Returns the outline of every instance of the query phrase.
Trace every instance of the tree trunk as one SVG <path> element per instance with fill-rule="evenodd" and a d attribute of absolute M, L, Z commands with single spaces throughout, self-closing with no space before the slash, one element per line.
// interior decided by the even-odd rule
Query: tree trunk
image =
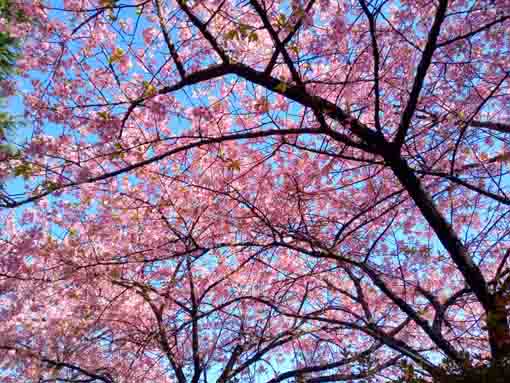
<path fill-rule="evenodd" d="M 510 354 L 510 330 L 507 315 L 506 303 L 504 298 L 497 294 L 493 300 L 490 308 L 487 312 L 487 327 L 489 335 L 489 340 L 493 362 L 496 365 L 502 365 L 503 361 L 509 358 Z"/>
<path fill-rule="evenodd" d="M 505 383 L 510 381 L 510 367 L 486 367 L 488 368 L 472 369 L 467 371 L 461 375 L 445 375 L 440 378 L 435 380 L 435 383 Z"/>

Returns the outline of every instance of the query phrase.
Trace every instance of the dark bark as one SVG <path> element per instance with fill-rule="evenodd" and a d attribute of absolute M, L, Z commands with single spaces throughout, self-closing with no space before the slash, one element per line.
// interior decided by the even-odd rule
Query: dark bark
<path fill-rule="evenodd" d="M 461 374 L 451 374 L 445 375 L 439 378 L 435 379 L 434 383 L 504 383 L 510 381 L 510 367 L 496 366 L 498 367 L 493 367 L 470 369 Z"/>
<path fill-rule="evenodd" d="M 486 312 L 487 318 L 486 322 L 493 361 L 497 364 L 510 355 L 510 329 L 507 318 L 507 311 L 504 300 L 499 295 L 494 295 L 489 292 L 487 283 L 480 269 L 475 265 L 466 249 L 450 225 L 437 209 L 429 195 L 424 189 L 419 179 L 404 159 L 400 158 L 396 152 L 389 150 L 385 155 L 386 160 L 394 173 L 411 197 L 424 217 L 437 235 L 442 245 L 446 248 L 457 267 L 464 277 L 469 286 Z"/>

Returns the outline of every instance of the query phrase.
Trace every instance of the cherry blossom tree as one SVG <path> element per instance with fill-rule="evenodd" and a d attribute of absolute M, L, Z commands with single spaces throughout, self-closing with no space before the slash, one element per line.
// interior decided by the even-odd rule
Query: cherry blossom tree
<path fill-rule="evenodd" d="M 510 157 L 510 0 L 272 0 L 15 0 L 10 5 L 25 16 L 19 23 L 0 22 L 0 31 L 24 43 L 16 65 L 20 75 L 3 86 L 22 97 L 27 128 L 0 137 L 0 318 L 0 375 L 5 382 L 175 382 L 179 383 L 284 382 L 503 382 L 509 373 L 510 236 L 508 165 Z"/>

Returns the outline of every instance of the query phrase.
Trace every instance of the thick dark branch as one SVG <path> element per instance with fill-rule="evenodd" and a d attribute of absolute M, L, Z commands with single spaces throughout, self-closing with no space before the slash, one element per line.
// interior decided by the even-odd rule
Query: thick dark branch
<path fill-rule="evenodd" d="M 103 8 L 98 8 L 98 10 L 93 14 L 84 20 L 77 26 L 71 31 L 71 35 L 73 35 L 79 31 L 82 27 L 94 19 L 98 17 L 108 9 L 110 9 L 107 7 L 101 7 Z"/>
<path fill-rule="evenodd" d="M 231 354 L 231 355 L 226 365 L 216 383 L 227 383 L 230 375 L 235 365 L 238 361 L 243 351 L 243 345 L 239 344 L 235 346 L 235 347 Z"/>
<path fill-rule="evenodd" d="M 41 358 L 41 361 L 47 364 L 52 367 L 59 369 L 64 368 L 77 372 L 90 378 L 96 381 L 100 381 L 106 383 L 114 383 L 114 380 L 107 376 L 91 372 L 71 363 L 61 362 L 45 358 Z"/>
<path fill-rule="evenodd" d="M 479 33 L 489 29 L 493 26 L 503 22 L 509 19 L 510 19 L 510 16 L 503 16 L 472 31 L 462 35 L 457 36 L 451 39 L 441 42 L 437 44 L 437 47 L 442 47 L 448 45 L 457 41 L 470 38 Z"/>
<path fill-rule="evenodd" d="M 231 372 L 230 377 L 235 376 L 239 374 L 253 364 L 261 360 L 262 357 L 270 351 L 291 341 L 297 338 L 297 336 L 292 334 L 285 334 L 280 337 L 275 339 L 267 345 L 259 350 L 249 358 L 245 361 L 238 367 Z"/>
<path fill-rule="evenodd" d="M 368 322 L 372 322 L 373 318 L 369 305 L 365 297 L 361 283 L 361 278 L 356 277 L 352 271 L 346 266 L 345 271 L 349 276 L 355 286 L 357 297 L 356 301 L 358 301 L 362 307 L 366 318 Z"/>
<path fill-rule="evenodd" d="M 371 39 L 372 50 L 372 54 L 374 62 L 373 68 L 374 82 L 375 104 L 374 116 L 375 126 L 377 131 L 382 132 L 382 129 L 380 119 L 380 91 L 379 78 L 380 56 L 376 33 L 376 19 L 374 15 L 369 10 L 365 0 L 359 0 L 364 13 L 367 17 L 369 22 L 369 26 Z"/>
<path fill-rule="evenodd" d="M 270 75 L 273 69 L 276 64 L 277 59 L 280 53 L 281 49 L 285 47 L 288 42 L 290 42 L 295 35 L 301 27 L 304 19 L 304 14 L 299 20 L 292 28 L 292 29 L 288 34 L 283 40 L 280 45 L 276 45 L 275 49 L 267 67 L 266 66 L 265 73 Z M 305 14 L 310 11 L 312 7 L 316 0 L 310 0 L 304 11 Z"/>
<path fill-rule="evenodd" d="M 311 373 L 325 371 L 331 369 L 340 367 L 357 361 L 372 354 L 382 345 L 377 344 L 359 353 L 354 356 L 340 360 L 340 361 L 313 366 L 300 368 L 290 371 L 285 372 L 270 380 L 265 383 L 277 383 L 285 380 L 291 378 Z"/>
<path fill-rule="evenodd" d="M 491 299 L 485 278 L 478 267 L 474 264 L 466 249 L 452 228 L 439 211 L 433 202 L 431 197 L 424 189 L 419 179 L 404 159 L 397 157 L 399 156 L 390 150 L 385 157 L 396 176 L 412 198 L 426 220 L 434 231 L 454 262 L 485 310 L 489 309 L 491 305 Z"/>
<path fill-rule="evenodd" d="M 380 133 L 369 128 L 333 103 L 320 97 L 308 94 L 301 86 L 294 86 L 285 83 L 273 77 L 242 64 L 220 64 L 211 66 L 188 75 L 180 81 L 172 85 L 161 88 L 156 94 L 167 94 L 181 89 L 185 87 L 208 81 L 229 74 L 235 74 L 249 81 L 288 98 L 327 116 L 349 127 L 350 131 L 362 142 L 354 141 L 346 135 L 324 126 L 320 129 L 303 128 L 299 129 L 277 129 L 258 132 L 242 133 L 204 139 L 174 149 L 148 159 L 125 167 L 115 171 L 88 178 L 82 181 L 70 182 L 52 190 L 46 191 L 20 201 L 2 203 L 0 207 L 12 208 L 36 201 L 56 191 L 84 184 L 105 180 L 161 160 L 174 154 L 197 147 L 226 141 L 265 137 L 276 135 L 305 134 L 326 134 L 338 141 L 350 146 L 372 153 L 382 154 L 388 144 Z M 134 109 L 152 97 L 143 97 L 133 102 L 129 107 L 123 120 L 123 125 Z"/>
<path fill-rule="evenodd" d="M 284 60 L 288 68 L 291 73 L 293 81 L 297 84 L 302 84 L 300 76 L 296 69 L 292 60 L 287 51 L 280 40 L 278 34 L 274 29 L 271 24 L 268 18 L 267 11 L 264 10 L 258 2 L 257 0 L 250 0 L 250 2 L 262 21 L 265 28 L 268 32 L 272 39 L 276 47 L 276 49 L 282 53 Z"/>
<path fill-rule="evenodd" d="M 177 361 L 169 343 L 165 326 L 163 322 L 163 304 L 159 309 L 150 298 L 145 290 L 145 286 L 137 283 L 133 284 L 139 288 L 134 291 L 143 298 L 150 306 L 156 320 L 158 327 L 158 336 L 161 349 L 165 354 L 176 376 L 178 383 L 186 383 L 186 378 L 183 370 Z M 115 284 L 129 288 L 134 287 L 119 281 L 114 281 Z"/>
<path fill-rule="evenodd" d="M 402 325 L 387 333 L 378 328 L 376 324 L 371 324 L 364 326 L 355 323 L 337 320 L 337 319 L 316 315 L 316 313 L 300 314 L 285 312 L 275 304 L 259 298 L 254 299 L 271 307 L 276 311 L 288 317 L 298 318 L 337 325 L 345 328 L 359 331 L 368 335 L 381 342 L 394 350 L 411 359 L 421 366 L 430 373 L 434 375 L 441 375 L 440 369 L 435 366 L 425 358 L 417 351 L 395 336 L 408 322 L 408 319 L 402 323 Z M 292 247 L 282 242 L 281 246 L 291 248 L 297 251 L 319 258 L 323 257 L 338 260 L 337 256 L 333 254 L 321 253 L 313 252 L 305 249 Z"/>
<path fill-rule="evenodd" d="M 420 326 L 433 342 L 451 358 L 456 361 L 462 361 L 462 359 L 457 352 L 446 339 L 443 338 L 442 334 L 436 333 L 426 320 L 423 319 L 408 303 L 393 292 L 379 276 L 375 271 L 365 264 L 361 264 L 360 267 L 370 278 L 379 289 L 389 298 L 406 314 L 419 326 Z"/>
<path fill-rule="evenodd" d="M 182 62 L 174 45 L 172 41 L 169 33 L 166 27 L 161 7 L 161 0 L 155 0 L 156 4 L 156 9 L 159 22 L 166 44 L 171 56 L 182 79 L 184 79 L 186 75 Z"/>
<path fill-rule="evenodd" d="M 313 378 L 306 379 L 306 383 L 312 383 L 335 382 L 345 381 L 350 382 L 368 378 L 378 373 L 387 368 L 395 365 L 402 356 L 398 356 L 390 359 L 384 363 L 379 364 L 367 370 L 358 373 L 346 374 L 335 374 L 329 375 Z"/>
<path fill-rule="evenodd" d="M 354 146 L 366 151 L 373 153 L 380 153 L 387 144 L 381 134 L 367 127 L 351 115 L 340 108 L 335 104 L 327 100 L 317 96 L 310 95 L 300 86 L 293 86 L 242 64 L 231 65 L 232 72 L 245 79 L 251 82 L 262 86 L 269 90 L 271 90 L 299 103 L 303 106 L 319 111 L 338 122 L 346 125 L 355 136 L 362 140 L 362 144 L 356 142 L 344 135 L 331 129 L 325 132 L 333 138 L 350 146 Z"/>
<path fill-rule="evenodd" d="M 155 94 L 147 96 L 143 96 L 133 101 L 129 106 L 122 120 L 119 135 L 120 139 L 122 136 L 123 129 L 132 112 L 138 107 L 148 100 L 158 95 L 171 93 L 192 85 L 212 80 L 230 73 L 230 65 L 219 65 L 212 65 L 204 69 L 191 73 L 173 85 L 166 86 L 158 90 Z"/>
<path fill-rule="evenodd" d="M 510 133 L 510 124 L 506 123 L 497 122 L 479 121 L 469 121 L 469 126 L 485 128 L 491 130 L 500 131 L 498 132 L 506 133 Z"/>
<path fill-rule="evenodd" d="M 476 192 L 487 197 L 506 205 L 510 205 L 510 201 L 507 197 L 496 194 L 488 191 L 479 187 L 475 186 L 464 180 L 459 177 L 442 172 L 437 172 L 419 171 L 418 173 L 426 174 L 432 176 L 445 178 L 454 183 L 462 186 L 468 189 Z"/>
<path fill-rule="evenodd" d="M 140 168 L 159 161 L 175 154 L 195 148 L 212 144 L 229 141 L 273 136 L 284 135 L 317 134 L 323 134 L 323 132 L 312 128 L 305 128 L 301 129 L 279 129 L 255 132 L 233 134 L 229 135 L 209 138 L 196 141 L 185 145 L 179 146 L 173 149 L 145 160 L 133 164 L 111 172 L 104 173 L 95 177 L 91 177 L 81 181 L 72 182 L 64 184 L 53 190 L 44 192 L 20 201 L 7 203 L 0 206 L 0 207 L 13 208 L 32 202 L 36 201 L 52 193 L 77 186 L 107 180 L 117 176 Z"/>
<path fill-rule="evenodd" d="M 192 378 L 191 383 L 198 383 L 202 371 L 201 366 L 199 344 L 199 332 L 198 309 L 198 303 L 196 297 L 190 258 L 188 256 L 187 261 L 187 265 L 189 276 L 189 284 L 191 304 L 191 311 L 192 333 L 192 344 L 193 366 L 194 373 Z"/>
<path fill-rule="evenodd" d="M 185 0 L 178 0 L 177 2 L 181 8 L 186 14 L 195 27 L 199 30 L 204 37 L 209 43 L 225 64 L 229 62 L 228 56 L 218 43 L 216 39 L 209 31 L 206 24 L 201 21 L 191 10 L 187 5 Z"/>
<path fill-rule="evenodd" d="M 409 98 L 408 102 L 403 112 L 395 140 L 396 145 L 399 150 L 403 145 L 418 103 L 419 97 L 429 68 L 431 63 L 434 52 L 437 46 L 437 40 L 440 33 L 441 26 L 445 18 L 446 12 L 448 5 L 448 0 L 440 0 L 433 24 L 428 36 L 427 42 L 420 61 Z"/>

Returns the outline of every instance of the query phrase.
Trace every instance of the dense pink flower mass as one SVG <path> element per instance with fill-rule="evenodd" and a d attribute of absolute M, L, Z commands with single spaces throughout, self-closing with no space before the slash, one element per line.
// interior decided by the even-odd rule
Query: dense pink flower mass
<path fill-rule="evenodd" d="M 507 306 L 510 301 L 510 166 L 510 0 L 16 0 L 11 3 L 26 16 L 21 23 L 0 22 L 0 30 L 20 39 L 23 55 L 17 61 L 19 76 L 9 81 L 9 91 L 23 100 L 26 123 L 0 138 L 0 382 L 206 383 L 349 382 L 464 382 L 497 381 L 510 371 L 510 331 Z"/>

